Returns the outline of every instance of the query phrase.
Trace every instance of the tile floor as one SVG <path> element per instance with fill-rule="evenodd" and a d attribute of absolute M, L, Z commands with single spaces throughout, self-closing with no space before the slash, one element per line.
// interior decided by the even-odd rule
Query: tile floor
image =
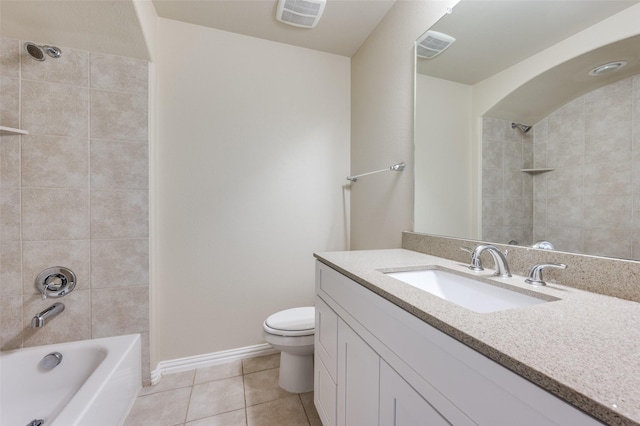
<path fill-rule="evenodd" d="M 282 390 L 278 385 L 279 363 L 279 354 L 230 362 L 226 364 L 167 375 L 163 376 L 156 386 L 143 387 L 126 421 L 125 426 L 317 426 L 322 426 L 313 403 L 313 393 L 293 394 Z"/>

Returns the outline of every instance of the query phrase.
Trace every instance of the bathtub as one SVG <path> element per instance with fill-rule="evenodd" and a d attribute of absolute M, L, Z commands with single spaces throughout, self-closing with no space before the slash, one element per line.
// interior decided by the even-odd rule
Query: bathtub
<path fill-rule="evenodd" d="M 78 425 L 115 426 L 123 423 L 141 387 L 141 349 L 140 336 L 136 334 L 42 346 L 0 352 L 0 426 L 28 426 L 35 419 L 44 419 L 43 426 L 73 426 Z M 50 370 L 45 369 L 39 364 L 44 357 L 51 352 L 59 352 L 63 357 L 59 365 Z"/>

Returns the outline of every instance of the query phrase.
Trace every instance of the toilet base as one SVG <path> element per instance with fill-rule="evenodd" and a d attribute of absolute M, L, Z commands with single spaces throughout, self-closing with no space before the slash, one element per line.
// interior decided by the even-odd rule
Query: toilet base
<path fill-rule="evenodd" d="M 314 387 L 314 357 L 312 352 L 310 355 L 294 355 L 285 352 L 281 352 L 280 365 L 279 386 L 286 391 L 293 393 L 303 393 L 313 391 Z"/>

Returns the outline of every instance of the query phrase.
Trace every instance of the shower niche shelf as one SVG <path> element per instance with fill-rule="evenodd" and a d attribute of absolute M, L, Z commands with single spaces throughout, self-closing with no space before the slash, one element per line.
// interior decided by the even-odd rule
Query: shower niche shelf
<path fill-rule="evenodd" d="M 4 126 L 0 126 L 0 135 L 27 135 L 29 131 L 21 129 L 20 129 Z"/>
<path fill-rule="evenodd" d="M 546 172 L 552 171 L 555 169 L 551 168 L 531 168 L 529 169 L 522 169 L 519 171 L 526 173 L 534 175 Z"/>

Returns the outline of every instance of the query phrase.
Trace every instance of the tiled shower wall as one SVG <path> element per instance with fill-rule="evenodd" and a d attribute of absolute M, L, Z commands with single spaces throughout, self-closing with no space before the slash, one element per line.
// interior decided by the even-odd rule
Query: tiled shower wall
<path fill-rule="evenodd" d="M 513 239 L 525 244 L 541 240 L 551 241 L 557 250 L 640 260 L 640 172 L 640 75 L 636 75 L 588 93 L 566 104 L 535 125 L 530 135 L 518 139 L 510 128 L 510 122 L 492 119 L 483 119 L 483 240 L 505 243 Z M 530 175 L 516 172 L 519 163 L 524 168 L 550 168 L 554 170 Z M 516 196 L 523 193 L 522 203 Z M 525 197 L 532 197 L 532 205 Z"/>
<path fill-rule="evenodd" d="M 640 75 L 636 75 L 588 93 L 561 107 L 534 127 L 535 166 L 548 167 L 555 170 L 534 177 L 534 239 L 549 239 L 561 250 L 614 257 L 640 259 L 640 190 Z"/>
<path fill-rule="evenodd" d="M 506 243 L 512 240 L 524 245 L 530 245 L 532 240 L 533 194 L 533 176 L 520 170 L 533 167 L 533 150 L 532 137 L 529 133 L 523 134 L 519 129 L 512 129 L 510 121 L 487 118 L 483 118 L 482 174 L 482 239 L 495 242 Z"/>
<path fill-rule="evenodd" d="M 30 135 L 0 137 L 0 346 L 2 350 L 38 345 L 135 333 L 141 333 L 143 338 L 143 377 L 148 381 L 149 371 L 148 146 L 147 106 L 148 65 L 146 61 L 60 47 L 63 55 L 57 59 L 49 58 L 44 62 L 33 61 L 22 52 L 22 41 L 2 38 L 0 53 L 0 125 L 28 130 Z M 62 298 L 42 301 L 34 286 L 36 275 L 49 266 L 67 266 L 76 273 L 78 283 L 75 290 Z M 63 302 L 67 309 L 38 330 L 29 327 L 32 316 L 55 302 Z"/>

